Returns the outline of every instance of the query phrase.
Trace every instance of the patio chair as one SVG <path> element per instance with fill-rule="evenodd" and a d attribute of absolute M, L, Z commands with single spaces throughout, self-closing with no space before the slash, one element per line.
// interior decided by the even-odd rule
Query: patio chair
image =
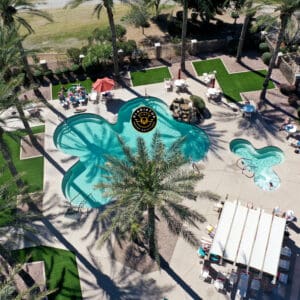
<path fill-rule="evenodd" d="M 288 271 L 290 267 L 290 261 L 282 259 L 280 259 L 279 262 L 279 268 L 283 269 L 284 270 Z"/>
<path fill-rule="evenodd" d="M 278 280 L 280 283 L 287 284 L 288 282 L 288 274 L 280 272 L 278 275 Z"/>
<path fill-rule="evenodd" d="M 291 249 L 288 247 L 286 246 L 282 248 L 281 251 L 281 255 L 286 257 L 290 258 L 292 253 Z"/>
<path fill-rule="evenodd" d="M 88 96 L 89 100 L 93 102 L 93 103 L 97 103 L 98 101 L 98 93 L 96 91 L 92 91 Z"/>
<path fill-rule="evenodd" d="M 256 298 L 257 297 L 259 292 L 261 288 L 261 283 L 260 279 L 254 278 L 251 281 L 250 288 L 249 292 L 251 296 L 252 297 Z"/>
<path fill-rule="evenodd" d="M 233 286 L 237 283 L 238 279 L 238 273 L 234 271 L 232 271 L 229 275 L 228 281 L 231 288 L 233 288 Z"/>
<path fill-rule="evenodd" d="M 218 272 L 217 277 L 214 282 L 214 285 L 218 292 L 224 292 L 227 278 L 226 278 L 225 274 L 221 273 L 223 272 Z"/>
<path fill-rule="evenodd" d="M 201 274 L 202 279 L 206 282 L 210 283 L 212 279 L 210 275 L 209 268 L 205 267 L 204 267 Z"/>
<path fill-rule="evenodd" d="M 167 92 L 170 91 L 172 91 L 173 87 L 173 85 L 171 79 L 164 79 L 164 86 Z"/>

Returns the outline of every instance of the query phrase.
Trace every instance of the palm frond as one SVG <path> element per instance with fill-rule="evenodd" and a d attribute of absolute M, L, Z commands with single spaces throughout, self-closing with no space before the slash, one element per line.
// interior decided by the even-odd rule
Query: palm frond
<path fill-rule="evenodd" d="M 91 0 L 72 0 L 68 2 L 64 7 L 65 9 L 69 7 L 72 9 L 75 8 L 84 3 L 89 1 Z"/>
<path fill-rule="evenodd" d="M 179 217 L 181 221 L 187 222 L 189 224 L 197 228 L 199 228 L 198 227 L 194 221 L 197 221 L 202 223 L 206 221 L 206 218 L 202 215 L 198 213 L 198 212 L 187 207 L 179 203 L 176 203 L 172 201 L 166 201 L 166 205 L 171 209 L 176 216 L 177 217 Z"/>
<path fill-rule="evenodd" d="M 103 7 L 103 3 L 100 3 L 96 5 L 94 9 L 93 14 L 96 14 L 98 19 L 100 18 L 100 15 Z"/>
<path fill-rule="evenodd" d="M 214 201 L 219 201 L 221 197 L 219 197 L 221 196 L 210 191 L 202 191 L 198 193 L 198 194 L 200 198 L 204 198 Z"/>

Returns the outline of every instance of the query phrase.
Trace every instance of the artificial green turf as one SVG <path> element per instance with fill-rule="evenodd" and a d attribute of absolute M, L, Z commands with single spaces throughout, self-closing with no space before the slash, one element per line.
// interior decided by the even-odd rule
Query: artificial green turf
<path fill-rule="evenodd" d="M 57 289 L 57 291 L 47 297 L 50 300 L 78 300 L 82 299 L 80 284 L 75 254 L 69 251 L 45 246 L 39 246 L 37 247 L 27 248 L 19 250 L 13 252 L 14 256 L 20 263 L 38 261 L 44 261 L 45 265 L 46 280 L 47 290 L 52 290 Z"/>
<path fill-rule="evenodd" d="M 24 182 L 27 184 L 29 192 L 33 192 L 42 190 L 43 186 L 43 157 L 32 158 L 30 159 L 20 160 L 20 140 L 22 136 L 26 135 L 26 132 L 23 130 L 18 130 L 13 133 L 14 138 L 7 133 L 4 134 L 4 139 L 7 145 L 12 157 L 13 162 L 16 166 L 17 170 L 21 175 Z M 4 170 L 3 174 L 0 178 L 0 185 L 6 182 L 11 179 L 11 175 L 7 167 Z M 32 128 L 33 133 L 39 133 L 44 132 L 44 126 L 38 126 Z M 0 166 L 4 167 L 6 163 L 0 152 Z"/>
<path fill-rule="evenodd" d="M 60 92 L 62 87 L 63 85 L 67 91 L 71 86 L 80 84 L 81 86 L 85 87 L 85 88 L 88 93 L 91 91 L 92 87 L 92 83 L 93 83 L 91 79 L 87 78 L 86 80 L 82 81 L 77 80 L 76 82 L 64 84 L 52 85 L 52 98 L 54 99 L 58 99 L 58 92 Z"/>
<path fill-rule="evenodd" d="M 131 72 L 131 79 L 134 87 L 135 86 L 150 84 L 156 83 L 163 82 L 165 78 L 170 78 L 172 77 L 169 71 L 168 67 L 162 67 L 158 68 L 155 68 L 138 71 Z"/>
<path fill-rule="evenodd" d="M 211 59 L 209 60 L 193 62 L 193 64 L 198 76 L 202 75 L 204 73 L 210 73 L 217 70 L 216 77 L 224 95 L 228 100 L 237 102 L 242 100 L 240 93 L 245 92 L 261 90 L 265 78 L 266 70 L 244 72 L 229 74 L 226 69 L 221 59 Z M 268 85 L 268 89 L 274 88 L 274 84 L 270 81 Z"/>

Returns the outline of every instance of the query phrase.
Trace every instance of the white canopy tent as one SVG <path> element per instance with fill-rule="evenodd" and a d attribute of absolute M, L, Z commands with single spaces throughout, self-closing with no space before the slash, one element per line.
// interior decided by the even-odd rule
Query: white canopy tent
<path fill-rule="evenodd" d="M 218 255 L 227 260 L 245 265 L 275 276 L 277 276 L 278 267 L 286 223 L 285 219 L 265 212 L 261 209 L 254 209 L 243 206 L 238 202 L 225 202 L 210 251 L 210 254 Z"/>

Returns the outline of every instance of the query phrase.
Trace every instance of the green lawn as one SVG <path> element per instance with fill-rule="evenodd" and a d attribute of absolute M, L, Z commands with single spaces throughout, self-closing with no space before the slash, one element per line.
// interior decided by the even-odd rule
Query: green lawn
<path fill-rule="evenodd" d="M 27 134 L 22 130 L 14 132 L 16 138 L 13 138 L 6 133 L 4 135 L 4 139 L 6 142 L 10 152 L 12 156 L 13 161 L 19 173 L 21 173 L 24 181 L 28 186 L 29 192 L 40 191 L 43 187 L 43 157 L 32 158 L 30 159 L 20 160 L 20 141 L 21 137 Z M 3 174 L 0 178 L 0 185 L 10 179 L 11 177 L 9 170 L 6 167 Z M 31 129 L 35 133 L 39 133 L 44 132 L 44 126 L 38 126 Z M 0 152 L 0 166 L 5 166 L 5 162 Z"/>
<path fill-rule="evenodd" d="M 213 71 L 213 70 L 217 71 L 216 77 L 225 97 L 229 100 L 237 102 L 242 100 L 240 93 L 245 92 L 261 90 L 265 75 L 267 71 L 265 70 L 253 71 L 229 74 L 226 69 L 221 59 L 211 59 L 209 60 L 193 62 L 193 64 L 198 76 L 200 76 L 204 73 L 209 73 Z M 270 80 L 268 88 L 274 88 L 274 84 Z"/>
<path fill-rule="evenodd" d="M 54 99 L 58 99 L 58 93 L 61 89 L 63 85 L 66 89 L 67 90 L 73 85 L 80 84 L 85 88 L 87 92 L 90 92 L 92 88 L 92 80 L 88 78 L 87 80 L 81 81 L 77 80 L 77 81 L 73 83 L 63 84 L 65 85 L 60 84 L 56 85 L 52 85 L 52 98 Z"/>
<path fill-rule="evenodd" d="M 136 86 L 150 84 L 156 83 L 163 82 L 165 78 L 170 78 L 172 77 L 169 71 L 168 67 L 159 67 L 161 68 L 146 69 L 146 70 L 131 72 L 131 77 L 133 85 L 134 86 Z"/>
<path fill-rule="evenodd" d="M 36 261 L 44 261 L 45 267 L 47 289 L 50 290 L 59 289 L 48 297 L 49 300 L 80 300 L 82 297 L 80 285 L 76 260 L 74 253 L 65 250 L 42 246 L 27 248 L 14 251 L 13 254 L 20 263 L 26 262 L 30 254 L 29 262 Z"/>

